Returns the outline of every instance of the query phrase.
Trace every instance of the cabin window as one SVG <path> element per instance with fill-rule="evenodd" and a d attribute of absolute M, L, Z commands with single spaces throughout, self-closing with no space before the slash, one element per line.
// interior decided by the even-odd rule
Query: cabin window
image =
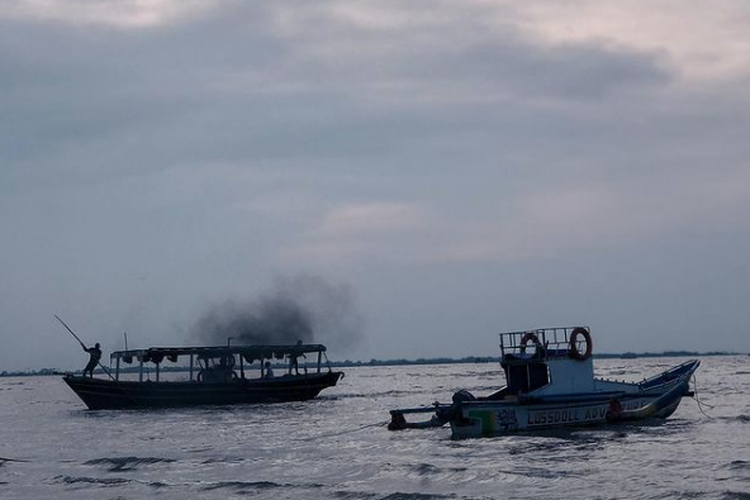
<path fill-rule="evenodd" d="M 549 371 L 547 365 L 543 363 L 527 363 L 529 364 L 509 365 L 507 373 L 509 394 L 526 393 L 547 385 L 549 382 Z"/>
<path fill-rule="evenodd" d="M 544 386 L 549 383 L 549 378 L 548 369 L 546 364 L 538 363 L 540 364 L 530 364 L 528 368 L 529 368 L 529 389 L 534 390 Z"/>

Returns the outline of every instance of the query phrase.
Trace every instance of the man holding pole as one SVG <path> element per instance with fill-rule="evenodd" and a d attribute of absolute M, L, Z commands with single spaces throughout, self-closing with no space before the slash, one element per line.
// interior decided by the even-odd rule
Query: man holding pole
<path fill-rule="evenodd" d="M 93 379 L 93 372 L 98 364 L 104 372 L 113 380 L 116 380 L 107 369 L 99 362 L 101 358 L 102 354 L 99 343 L 96 343 L 94 347 L 88 348 L 75 333 L 60 317 L 55 314 L 54 316 L 67 330 L 79 343 L 84 351 L 90 354 L 90 359 L 83 371 L 83 375 L 85 378 L 87 371 Z"/>
<path fill-rule="evenodd" d="M 99 363 L 100 358 L 101 360 L 102 353 L 99 343 L 96 343 L 94 347 L 90 348 L 86 348 L 82 343 L 82 346 L 84 351 L 90 354 L 90 358 L 88 363 L 83 371 L 84 378 L 88 372 L 93 379 L 93 372 Z"/>

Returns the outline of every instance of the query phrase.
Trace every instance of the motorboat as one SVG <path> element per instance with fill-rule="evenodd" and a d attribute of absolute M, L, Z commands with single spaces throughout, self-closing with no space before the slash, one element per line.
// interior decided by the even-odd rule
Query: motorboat
<path fill-rule="evenodd" d="M 450 423 L 453 438 L 468 438 L 505 435 L 514 432 L 568 426 L 592 425 L 651 419 L 665 419 L 675 412 L 683 396 L 690 395 L 689 380 L 700 364 L 700 360 L 689 360 L 659 374 L 636 383 L 594 377 L 593 346 L 590 327 L 558 327 L 500 333 L 501 365 L 507 382 L 506 386 L 488 396 L 478 397 L 465 390 L 454 393 L 451 404 L 436 403 L 428 407 L 391 410 L 390 430 L 439 427 Z M 418 413 L 434 413 L 428 421 L 408 422 L 405 415 Z"/>
<path fill-rule="evenodd" d="M 291 345 L 219 346 L 185 347 L 157 347 L 113 352 L 110 357 L 110 369 L 102 368 L 107 377 L 89 377 L 67 373 L 62 379 L 91 410 L 112 409 L 267 403 L 308 400 L 315 397 L 324 389 L 334 386 L 343 377 L 343 373 L 331 369 L 324 344 L 299 344 Z M 166 376 L 177 370 L 182 374 L 179 380 Z M 125 364 L 138 363 L 137 368 L 126 369 Z M 166 362 L 171 362 L 173 366 L 161 367 Z M 304 363 L 297 362 L 300 357 L 306 358 Z M 280 372 L 273 375 L 274 368 Z"/>

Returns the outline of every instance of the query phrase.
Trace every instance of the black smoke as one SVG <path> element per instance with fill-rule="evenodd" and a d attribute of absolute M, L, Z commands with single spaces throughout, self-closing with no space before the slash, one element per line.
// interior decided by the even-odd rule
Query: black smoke
<path fill-rule="evenodd" d="M 231 336 L 234 345 L 293 344 L 300 340 L 304 343 L 325 343 L 340 348 L 351 347 L 360 340 L 364 322 L 363 317 L 357 308 L 354 291 L 350 286 L 342 284 L 334 285 L 317 276 L 301 275 L 301 276 L 277 278 L 269 291 L 245 300 L 234 299 L 209 306 L 190 329 L 191 336 L 202 343 L 214 345 L 224 345 Z"/>

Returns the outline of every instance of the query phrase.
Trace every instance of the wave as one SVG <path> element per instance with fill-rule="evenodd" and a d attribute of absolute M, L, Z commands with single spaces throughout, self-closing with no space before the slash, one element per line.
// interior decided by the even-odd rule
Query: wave
<path fill-rule="evenodd" d="M 375 499 L 379 496 L 377 494 L 368 492 L 344 491 L 333 491 L 332 496 L 341 500 L 370 500 Z"/>
<path fill-rule="evenodd" d="M 741 460 L 735 460 L 725 466 L 726 468 L 734 470 L 742 470 L 750 468 L 750 463 L 749 461 Z"/>
<path fill-rule="evenodd" d="M 199 447 L 185 450 L 186 452 L 191 453 L 202 453 L 210 451 L 214 449 L 214 447 L 210 446 L 207 446 L 203 447 Z"/>
<path fill-rule="evenodd" d="M 241 492 L 245 490 L 265 490 L 288 487 L 290 486 L 269 481 L 222 481 L 203 486 L 202 490 L 211 491 L 221 489 L 228 489 L 237 490 Z"/>
<path fill-rule="evenodd" d="M 637 375 L 642 374 L 639 371 L 630 369 L 613 369 L 615 370 L 606 371 L 603 376 L 607 376 L 611 377 L 614 376 Z M 596 375 L 599 376 L 599 374 Z"/>
<path fill-rule="evenodd" d="M 445 495 L 441 494 L 413 493 L 409 493 L 397 492 L 380 497 L 380 500 L 436 500 L 441 499 L 458 498 L 453 494 L 449 494 Z"/>
<path fill-rule="evenodd" d="M 469 392 L 476 393 L 479 395 L 483 395 L 498 391 L 500 387 L 496 385 L 478 385 L 474 386 L 468 386 L 464 387 L 464 390 L 468 390 Z"/>
<path fill-rule="evenodd" d="M 667 496 L 673 496 L 681 500 L 695 499 L 705 497 L 707 494 L 704 492 L 697 491 L 683 492 L 676 492 L 676 491 Z"/>
<path fill-rule="evenodd" d="M 201 487 L 205 491 L 211 491 L 223 489 L 233 490 L 238 493 L 246 493 L 270 490 L 292 488 L 300 487 L 309 489 L 322 488 L 323 485 L 315 483 L 310 484 L 298 485 L 277 483 L 272 481 L 222 481 L 218 482 L 205 484 Z"/>
<path fill-rule="evenodd" d="M 62 476 L 57 476 L 53 479 L 57 482 L 67 484 L 77 484 L 81 483 L 86 484 L 99 485 L 108 487 L 113 486 L 117 486 L 131 482 L 131 480 L 124 478 L 106 478 L 84 477 Z"/>
<path fill-rule="evenodd" d="M 719 421 L 723 423 L 732 423 L 736 422 L 745 423 L 750 423 L 750 415 L 744 414 L 737 415 L 724 415 L 712 417 L 715 420 Z"/>
<path fill-rule="evenodd" d="M 130 456 L 128 457 L 108 457 L 90 460 L 84 463 L 84 465 L 100 465 L 104 464 L 109 466 L 108 471 L 113 472 L 120 472 L 136 470 L 139 466 L 160 463 L 171 463 L 176 461 L 173 459 L 154 457 L 140 457 Z"/>
<path fill-rule="evenodd" d="M 220 457 L 218 458 L 210 458 L 206 459 L 201 463 L 206 465 L 211 464 L 223 463 L 232 464 L 242 463 L 247 459 L 239 457 Z"/>
<path fill-rule="evenodd" d="M 455 467 L 443 468 L 427 463 L 419 463 L 417 464 L 411 464 L 407 466 L 410 470 L 420 476 L 426 476 L 439 475 L 445 473 L 455 473 L 464 472 L 468 469 L 465 467 Z"/>
<path fill-rule="evenodd" d="M 341 500 L 439 500 L 461 498 L 453 494 L 440 494 L 396 492 L 383 495 L 370 492 L 350 491 L 344 491 L 341 490 L 332 492 L 332 496 Z"/>
<path fill-rule="evenodd" d="M 370 393 L 345 393 L 333 395 L 323 395 L 318 398 L 318 400 L 334 400 L 339 399 L 362 398 L 370 399 L 379 397 L 394 396 L 416 394 L 424 392 L 423 390 L 390 390 L 388 391 Z"/>
<path fill-rule="evenodd" d="M 750 500 L 750 493 L 746 492 L 732 491 L 728 490 L 724 491 L 721 497 L 720 496 L 721 500 Z"/>

